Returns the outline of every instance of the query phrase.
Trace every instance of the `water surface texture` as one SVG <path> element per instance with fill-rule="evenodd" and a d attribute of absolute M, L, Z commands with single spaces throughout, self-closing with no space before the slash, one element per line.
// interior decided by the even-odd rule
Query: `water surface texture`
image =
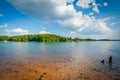
<path fill-rule="evenodd" d="M 0 80 L 120 80 L 120 42 L 118 41 L 93 41 L 89 42 L 76 42 L 78 43 L 72 42 L 59 42 L 49 43 L 31 42 L 0 42 Z M 113 59 L 113 60 L 111 64 L 109 63 L 108 59 L 111 55 Z M 100 62 L 104 59 L 105 60 L 104 64 Z"/>

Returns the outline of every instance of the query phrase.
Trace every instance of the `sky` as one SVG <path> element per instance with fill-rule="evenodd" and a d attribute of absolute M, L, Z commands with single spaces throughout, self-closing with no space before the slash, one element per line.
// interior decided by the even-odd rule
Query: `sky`
<path fill-rule="evenodd" d="M 54 0 L 0 0 L 0 35 L 16 35 L 35 34 L 54 34 L 69 37 L 91 38 L 102 39 L 104 38 L 109 39 L 120 39 L 120 4 L 119 6 L 120 0 L 56 0 L 58 1 Z"/>

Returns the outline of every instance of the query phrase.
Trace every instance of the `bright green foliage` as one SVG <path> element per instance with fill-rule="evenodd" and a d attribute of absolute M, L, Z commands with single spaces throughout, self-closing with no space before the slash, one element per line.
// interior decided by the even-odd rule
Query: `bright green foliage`
<path fill-rule="evenodd" d="M 37 34 L 33 35 L 26 35 L 12 36 L 0 36 L 0 41 L 6 41 L 4 40 L 9 41 L 23 42 L 30 42 L 34 41 L 39 42 L 69 42 L 76 41 L 74 42 L 85 41 L 93 41 L 93 39 L 84 39 L 76 38 L 72 39 L 70 36 L 70 38 L 56 35 L 52 34 Z"/>
<path fill-rule="evenodd" d="M 0 36 L 0 41 L 4 41 L 8 40 L 8 36 Z"/>

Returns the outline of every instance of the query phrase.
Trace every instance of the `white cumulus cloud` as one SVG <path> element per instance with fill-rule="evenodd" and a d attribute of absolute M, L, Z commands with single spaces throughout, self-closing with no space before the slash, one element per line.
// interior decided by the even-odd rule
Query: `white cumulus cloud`
<path fill-rule="evenodd" d="M 78 6 L 86 9 L 91 8 L 92 8 L 93 11 L 97 13 L 99 13 L 98 4 L 94 1 L 96 0 L 80 0 L 75 4 Z"/>
<path fill-rule="evenodd" d="M 27 30 L 25 30 L 21 28 L 17 28 L 15 29 L 9 30 L 5 30 L 6 33 L 10 33 L 17 34 L 28 34 L 30 32 Z"/>
<path fill-rule="evenodd" d="M 74 30 L 77 30 L 79 32 L 84 32 L 82 31 L 89 32 L 94 33 L 92 32 L 99 33 L 108 33 L 112 31 L 112 30 L 108 28 L 106 22 L 105 23 L 106 19 L 105 21 L 106 17 L 105 19 L 96 19 L 95 17 L 91 17 L 87 15 L 82 15 L 78 17 L 77 16 L 71 19 L 62 21 L 59 21 L 60 25 L 61 23 L 62 25 Z"/>
<path fill-rule="evenodd" d="M 94 2 L 94 0 L 79 0 L 76 5 L 81 7 L 84 8 L 90 8 L 90 4 Z"/>
<path fill-rule="evenodd" d="M 92 10 L 97 13 L 99 13 L 98 4 L 97 5 L 94 1 L 92 4 L 93 6 Z"/>
<path fill-rule="evenodd" d="M 68 1 L 69 3 L 69 0 L 59 0 L 58 1 L 54 0 L 8 0 L 9 4 L 10 3 L 17 9 L 23 13 L 32 16 L 39 18 L 39 20 L 44 21 L 52 22 L 53 21 L 59 24 L 64 27 L 68 27 L 67 28 L 72 30 L 74 31 L 81 32 L 98 33 L 108 33 L 112 31 L 110 28 L 108 28 L 106 20 L 105 19 L 107 18 L 102 19 L 98 19 L 91 15 L 83 14 L 83 12 L 82 11 L 76 12 L 76 10 L 75 10 L 73 5 L 72 4 L 70 5 L 66 5 L 66 2 Z M 99 12 L 98 5 L 95 1 L 96 0 L 79 0 L 77 3 L 77 5 L 83 8 L 90 8 L 92 6 L 93 11 L 98 13 Z M 46 31 L 41 32 L 44 33 L 46 33 Z M 70 0 L 70 2 L 72 1 L 74 0 Z"/>
<path fill-rule="evenodd" d="M 41 34 L 51 34 L 51 33 L 44 30 L 39 32 Z"/>

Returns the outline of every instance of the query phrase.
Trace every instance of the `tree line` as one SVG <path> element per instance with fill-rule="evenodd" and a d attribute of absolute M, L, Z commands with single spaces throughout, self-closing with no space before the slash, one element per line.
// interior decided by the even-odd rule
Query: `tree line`
<path fill-rule="evenodd" d="M 76 41 L 74 42 L 85 41 L 95 41 L 95 39 L 83 39 L 77 38 L 65 37 L 52 34 L 37 34 L 33 35 L 25 35 L 11 36 L 6 36 L 2 35 L 4 36 L 1 35 L 0 37 L 0 41 L 9 41 L 22 42 L 30 42 L 34 41 L 39 42 L 69 42 Z"/>

